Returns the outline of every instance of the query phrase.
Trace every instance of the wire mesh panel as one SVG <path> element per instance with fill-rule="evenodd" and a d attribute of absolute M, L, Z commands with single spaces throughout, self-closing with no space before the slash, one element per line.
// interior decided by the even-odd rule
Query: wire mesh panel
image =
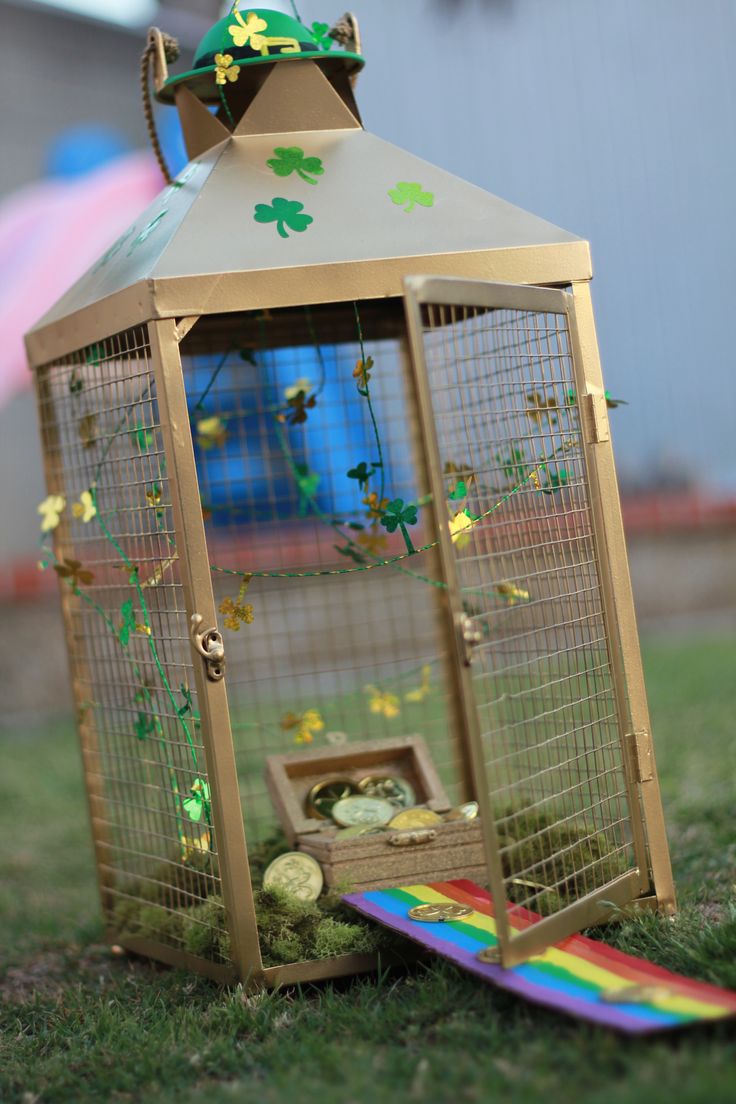
<path fill-rule="evenodd" d="M 464 615 L 463 635 L 470 665 L 468 688 L 479 732 L 482 761 L 480 779 L 495 828 L 501 883 L 506 899 L 544 917 L 556 914 L 635 868 L 629 792 L 622 751 L 623 726 L 611 662 L 580 413 L 567 315 L 556 311 L 443 304 L 437 288 L 432 301 L 418 308 L 421 331 L 418 353 L 426 366 L 427 395 L 440 462 L 435 482 L 439 523 L 449 528 L 445 541 L 457 579 L 457 599 Z"/>
<path fill-rule="evenodd" d="M 169 480 L 163 448 L 147 332 L 142 327 L 103 341 L 38 371 L 37 382 L 49 496 L 42 508 L 45 536 L 41 563 L 58 574 L 62 590 L 68 644 L 107 925 L 121 939 L 146 939 L 224 963 L 229 957 L 205 760 L 200 731 L 180 573 L 180 550 L 176 547 Z"/>

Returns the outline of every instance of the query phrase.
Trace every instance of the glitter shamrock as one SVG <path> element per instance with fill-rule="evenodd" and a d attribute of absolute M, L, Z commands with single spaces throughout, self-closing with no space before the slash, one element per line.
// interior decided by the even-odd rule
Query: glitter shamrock
<path fill-rule="evenodd" d="M 137 737 L 141 742 L 156 731 L 156 719 L 142 712 L 139 712 L 134 726 L 134 730 Z"/>
<path fill-rule="evenodd" d="M 56 528 L 60 521 L 60 516 L 64 509 L 66 504 L 66 500 L 64 496 L 51 494 L 42 502 L 38 505 L 37 512 L 42 516 L 41 529 L 42 532 L 48 532 Z"/>
<path fill-rule="evenodd" d="M 374 492 L 363 498 L 363 502 L 368 508 L 366 512 L 369 518 L 380 519 L 385 514 L 389 501 L 387 498 L 379 500 L 378 494 Z"/>
<path fill-rule="evenodd" d="M 304 204 L 296 201 L 290 201 L 282 197 L 274 197 L 270 205 L 258 203 L 255 208 L 254 219 L 260 223 L 276 222 L 278 234 L 283 238 L 289 238 L 286 227 L 297 233 L 304 232 L 313 221 L 312 216 L 303 213 Z"/>
<path fill-rule="evenodd" d="M 397 695 L 382 690 L 370 684 L 364 687 L 364 692 L 369 695 L 368 706 L 371 713 L 385 717 L 387 719 L 392 719 L 400 715 L 401 709 L 400 704 L 400 700 Z"/>
<path fill-rule="evenodd" d="M 522 601 L 528 601 L 530 596 L 528 591 L 518 587 L 514 583 L 507 582 L 496 585 L 495 590 L 499 596 L 503 598 L 510 607 Z"/>
<path fill-rule="evenodd" d="M 89 585 L 94 581 L 94 576 L 93 572 L 83 568 L 82 563 L 77 560 L 65 558 L 62 562 L 54 565 L 54 570 L 60 578 L 67 579 L 74 590 L 78 590 L 81 585 Z"/>
<path fill-rule="evenodd" d="M 430 694 L 431 688 L 431 666 L 427 664 L 422 667 L 421 672 L 421 682 L 420 686 L 406 693 L 405 698 L 405 702 L 417 703 L 421 702 Z"/>
<path fill-rule="evenodd" d="M 311 178 L 323 175 L 324 169 L 321 159 L 313 156 L 305 156 L 304 150 L 296 145 L 291 147 L 276 147 L 274 151 L 275 157 L 267 160 L 266 164 L 270 167 L 275 174 L 281 177 L 286 177 L 295 172 L 303 181 L 315 186 L 319 181 Z"/>
<path fill-rule="evenodd" d="M 243 579 L 237 596 L 235 600 L 229 597 L 225 598 L 220 604 L 219 610 L 224 616 L 224 625 L 232 631 L 236 632 L 240 630 L 241 624 L 251 624 L 254 620 L 254 611 L 253 604 L 243 602 L 253 576 L 249 575 Z"/>
<path fill-rule="evenodd" d="M 137 446 L 141 453 L 148 451 L 153 443 L 153 436 L 145 427 L 141 421 L 137 421 L 134 428 L 130 432 L 130 437 Z"/>
<path fill-rule="evenodd" d="M 384 554 L 387 542 L 387 538 L 384 534 L 378 533 L 374 527 L 359 534 L 356 538 L 357 543 L 369 554 L 375 557 L 379 557 Z"/>
<path fill-rule="evenodd" d="M 150 489 L 146 490 L 145 495 L 148 504 L 152 507 L 156 507 L 160 504 L 162 496 L 162 488 L 158 483 L 154 483 Z"/>
<path fill-rule="evenodd" d="M 526 458 L 522 450 L 518 448 L 514 448 L 508 456 L 502 456 L 498 452 L 495 457 L 505 475 L 511 480 L 515 479 L 518 483 L 524 479 L 526 470 Z"/>
<path fill-rule="evenodd" d="M 460 548 L 464 547 L 469 542 L 470 538 L 469 530 L 473 527 L 474 521 L 469 515 L 466 510 L 460 510 L 449 520 L 448 525 L 453 542 Z"/>
<path fill-rule="evenodd" d="M 206 451 L 222 447 L 227 439 L 227 429 L 221 417 L 215 415 L 198 421 L 196 426 L 198 443 L 201 448 Z"/>
<path fill-rule="evenodd" d="M 127 647 L 131 636 L 136 630 L 136 621 L 133 606 L 133 602 L 129 599 L 122 604 L 120 612 L 122 618 L 122 622 L 118 632 L 118 639 L 123 646 Z"/>
<path fill-rule="evenodd" d="M 229 54 L 223 54 L 219 53 L 214 56 L 215 66 L 215 80 L 218 85 L 225 85 L 228 81 L 235 82 L 238 78 L 240 71 L 240 67 L 233 64 L 234 58 Z"/>
<path fill-rule="evenodd" d="M 301 390 L 288 400 L 288 412 L 277 415 L 277 419 L 281 422 L 285 422 L 292 426 L 302 424 L 307 421 L 308 414 L 308 410 L 315 408 L 316 404 L 316 395 L 307 395 L 305 391 Z"/>
<path fill-rule="evenodd" d="M 407 529 L 407 525 L 413 525 L 417 523 L 417 506 L 413 504 L 406 504 L 403 499 L 398 498 L 389 502 L 383 515 L 380 520 L 381 524 L 389 533 L 393 533 L 397 528 L 401 531 L 408 553 L 413 554 L 415 550 Z"/>
<path fill-rule="evenodd" d="M 84 523 L 88 523 L 97 515 L 97 511 L 91 491 L 85 491 L 80 495 L 80 499 L 72 505 L 72 512 L 74 517 L 80 520 Z"/>
<path fill-rule="evenodd" d="M 321 480 L 320 474 L 310 470 L 307 464 L 297 463 L 295 467 L 295 476 L 299 492 L 298 513 L 300 517 L 304 517 L 308 512 L 311 504 L 314 499 Z"/>
<path fill-rule="evenodd" d="M 249 12 L 244 20 L 239 10 L 236 2 L 232 12 L 237 23 L 228 25 L 228 30 L 236 47 L 242 47 L 249 44 L 254 51 L 261 50 L 265 42 L 262 32 L 267 30 L 268 24 L 254 12 Z"/>
<path fill-rule="evenodd" d="M 299 393 L 309 394 L 312 388 L 312 384 L 308 377 L 300 377 L 295 382 L 284 389 L 284 397 L 287 402 L 299 395 Z"/>
<path fill-rule="evenodd" d="M 185 835 L 182 839 L 182 856 L 185 861 L 191 858 L 198 853 L 207 852 L 210 848 L 210 833 L 205 830 L 198 835 L 193 837 L 189 837 Z"/>
<path fill-rule="evenodd" d="M 320 713 L 314 709 L 309 709 L 300 714 L 288 713 L 283 716 L 280 723 L 281 728 L 285 731 L 293 731 L 295 744 L 305 744 L 313 742 L 314 734 L 323 730 L 325 725 Z"/>
<path fill-rule="evenodd" d="M 548 495 L 551 495 L 560 490 L 568 484 L 568 475 L 567 470 L 563 468 L 559 468 L 556 472 L 548 473 L 548 486 L 541 488 L 542 492 Z"/>
<path fill-rule="evenodd" d="M 372 466 L 369 468 L 365 461 L 361 461 L 358 465 L 348 470 L 346 474 L 348 478 L 357 480 L 361 491 L 365 489 L 368 482 L 375 469 Z"/>
<path fill-rule="evenodd" d="M 546 398 L 536 390 L 526 396 L 529 405 L 526 411 L 526 416 L 536 423 L 541 430 L 543 419 L 547 419 L 550 424 L 555 424 L 557 420 L 556 411 L 558 407 L 557 400 L 553 397 Z"/>
<path fill-rule="evenodd" d="M 417 204 L 424 207 L 432 207 L 434 203 L 434 193 L 424 191 L 421 184 L 414 182 L 400 182 L 387 193 L 395 205 L 402 206 L 407 213 L 413 210 Z"/>
<path fill-rule="evenodd" d="M 78 433 L 83 445 L 84 449 L 90 449 L 94 447 L 97 441 L 97 419 L 95 413 L 88 413 L 80 418 L 78 425 Z"/>
<path fill-rule="evenodd" d="M 206 821 L 210 822 L 210 788 L 208 782 L 199 776 L 192 784 L 190 788 L 191 796 L 183 801 L 183 807 L 192 822 L 198 823 L 204 815 Z"/>
<path fill-rule="evenodd" d="M 368 396 L 368 386 L 371 376 L 371 372 L 374 366 L 374 359 L 369 355 L 365 360 L 358 359 L 352 374 L 356 380 L 358 392 L 364 396 Z"/>

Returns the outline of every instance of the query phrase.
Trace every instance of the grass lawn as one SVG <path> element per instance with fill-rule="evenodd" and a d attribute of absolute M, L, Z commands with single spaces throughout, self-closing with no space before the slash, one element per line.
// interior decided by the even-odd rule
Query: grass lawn
<path fill-rule="evenodd" d="M 351 1104 L 382 1100 L 449 1102 L 587 1100 L 595 1104 L 732 1102 L 736 1097 L 736 1051 L 734 1025 L 695 1029 L 649 1041 L 633 1041 L 547 1013 L 477 982 L 441 961 L 409 973 L 252 997 L 146 963 L 113 957 L 100 942 L 100 923 L 78 756 L 71 722 L 61 720 L 42 729 L 0 735 L 3 768 L 0 877 L 0 1102 L 162 1101 Z M 675 922 L 649 918 L 608 930 L 607 939 L 693 977 L 736 987 L 736 835 L 733 824 L 736 769 L 736 644 L 708 640 L 649 644 L 644 655 L 681 910 Z"/>

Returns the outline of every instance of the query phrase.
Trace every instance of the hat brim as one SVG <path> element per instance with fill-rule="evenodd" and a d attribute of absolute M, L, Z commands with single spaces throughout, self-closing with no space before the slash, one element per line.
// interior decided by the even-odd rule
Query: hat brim
<path fill-rule="evenodd" d="M 220 101 L 219 87 L 214 80 L 215 65 L 209 65 L 171 76 L 155 95 L 159 103 L 174 104 L 176 89 L 183 84 L 199 99 L 207 103 L 216 103 Z M 359 72 L 365 65 L 365 59 L 358 54 L 342 51 L 333 55 L 319 49 L 312 51 L 303 51 L 297 54 L 287 55 L 275 55 L 237 60 L 236 64 L 241 67 L 305 60 L 315 60 L 330 68 L 343 68 L 349 75 Z"/>

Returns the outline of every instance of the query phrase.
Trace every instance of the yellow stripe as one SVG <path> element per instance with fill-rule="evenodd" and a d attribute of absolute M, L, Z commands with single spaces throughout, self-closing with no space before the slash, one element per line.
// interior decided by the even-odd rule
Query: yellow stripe
<path fill-rule="evenodd" d="M 597 986 L 606 991 L 625 988 L 634 983 L 613 971 L 596 965 L 570 952 L 551 946 L 541 954 L 534 956 L 529 960 L 530 964 L 542 966 L 546 964 L 564 969 L 572 975 Z M 719 1018 L 729 1013 L 730 1009 L 726 1006 L 678 994 L 648 1001 L 642 1006 L 669 1013 L 704 1018 Z M 402 886 L 401 889 L 427 903 L 439 904 L 456 903 L 453 899 L 425 885 Z M 476 911 L 473 915 L 461 920 L 463 924 L 496 936 L 495 919 Z M 660 983 L 662 988 L 667 988 L 666 983 L 646 982 L 655 989 Z"/>

